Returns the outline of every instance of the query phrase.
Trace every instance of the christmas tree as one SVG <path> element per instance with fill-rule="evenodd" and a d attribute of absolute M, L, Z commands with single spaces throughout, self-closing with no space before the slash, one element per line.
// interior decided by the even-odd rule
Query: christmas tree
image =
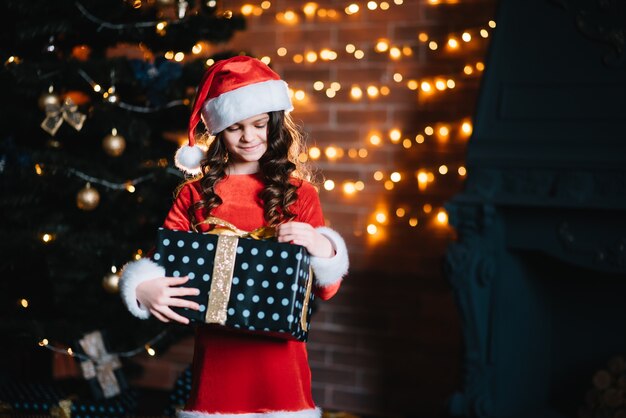
<path fill-rule="evenodd" d="M 161 225 L 182 176 L 171 160 L 180 141 L 184 139 L 195 88 L 204 70 L 216 60 L 234 55 L 219 46 L 246 26 L 242 16 L 218 12 L 215 0 L 102 0 L 4 1 L 0 6 L 4 26 L 0 36 L 0 50 L 4 64 L 0 76 L 3 104 L 0 139 L 1 227 L 0 286 L 0 379 L 43 379 L 51 375 L 51 348 L 73 355 L 80 350 L 76 342 L 86 333 L 103 330 L 109 350 L 131 352 L 164 333 L 163 323 L 135 320 L 124 308 L 117 293 L 117 274 L 125 262 L 145 255 L 152 246 L 157 228 Z M 177 328 L 168 326 L 166 334 L 176 333 Z"/>

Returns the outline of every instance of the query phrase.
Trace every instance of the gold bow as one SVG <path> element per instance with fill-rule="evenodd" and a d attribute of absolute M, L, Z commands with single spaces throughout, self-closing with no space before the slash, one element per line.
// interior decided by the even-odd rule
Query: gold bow
<path fill-rule="evenodd" d="M 91 360 L 83 361 L 80 363 L 85 379 L 91 379 L 96 377 L 102 389 L 104 398 L 109 398 L 122 393 L 114 372 L 117 369 L 121 368 L 121 363 L 117 355 L 113 355 L 107 352 L 100 331 L 95 331 L 85 335 L 79 342 L 84 351 Z"/>
<path fill-rule="evenodd" d="M 206 233 L 219 235 L 217 243 L 208 302 L 205 318 L 206 323 L 215 323 L 224 325 L 227 317 L 227 307 L 231 291 L 238 238 L 251 238 L 257 240 L 273 239 L 276 235 L 276 228 L 268 226 L 261 227 L 249 232 L 242 230 L 225 220 L 215 217 L 208 217 L 201 222 L 192 225 L 192 230 L 198 233 L 198 226 L 205 224 L 213 225 L 212 229 Z M 301 325 L 303 330 L 307 331 L 307 325 L 306 321 L 308 310 L 308 304 L 312 287 L 313 276 L 310 268 L 306 292 L 302 310 Z"/>
<path fill-rule="evenodd" d="M 78 107 L 69 97 L 64 100 L 62 105 L 55 103 L 47 103 L 45 106 L 46 117 L 41 124 L 42 129 L 54 136 L 62 124 L 64 120 L 72 126 L 75 130 L 79 131 L 81 130 L 86 119 L 87 116 L 77 111 Z"/>

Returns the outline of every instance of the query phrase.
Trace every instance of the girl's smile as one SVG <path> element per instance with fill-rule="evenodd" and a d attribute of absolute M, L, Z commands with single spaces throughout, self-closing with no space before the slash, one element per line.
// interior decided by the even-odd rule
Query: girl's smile
<path fill-rule="evenodd" d="M 223 132 L 222 138 L 228 153 L 229 160 L 227 169 L 229 174 L 248 174 L 257 172 L 259 169 L 259 160 L 267 150 L 267 141 L 269 114 L 263 113 L 243 120 L 226 128 Z"/>

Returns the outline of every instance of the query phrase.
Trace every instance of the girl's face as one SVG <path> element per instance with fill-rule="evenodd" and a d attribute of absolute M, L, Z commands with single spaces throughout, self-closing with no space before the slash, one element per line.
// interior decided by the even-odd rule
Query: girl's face
<path fill-rule="evenodd" d="M 229 165 L 247 167 L 254 166 L 258 168 L 258 161 L 263 156 L 267 149 L 267 138 L 269 115 L 265 113 L 248 118 L 230 126 L 223 131 L 223 140 L 229 154 Z"/>

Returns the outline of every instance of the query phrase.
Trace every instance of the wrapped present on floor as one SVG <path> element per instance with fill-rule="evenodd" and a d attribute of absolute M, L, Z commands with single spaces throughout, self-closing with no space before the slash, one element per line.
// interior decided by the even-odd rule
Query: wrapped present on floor
<path fill-rule="evenodd" d="M 189 280 L 182 286 L 200 288 L 200 295 L 185 297 L 200 304 L 200 311 L 183 308 L 172 308 L 178 313 L 194 322 L 223 325 L 229 328 L 256 332 L 303 341 L 307 339 L 313 297 L 312 288 L 313 277 L 310 268 L 310 256 L 304 247 L 270 239 L 274 234 L 273 228 L 264 227 L 248 233 L 218 218 L 209 218 L 205 221 L 215 226 L 209 233 L 202 233 L 159 229 L 156 252 L 153 259 L 164 267 L 167 276 L 188 276 Z"/>

